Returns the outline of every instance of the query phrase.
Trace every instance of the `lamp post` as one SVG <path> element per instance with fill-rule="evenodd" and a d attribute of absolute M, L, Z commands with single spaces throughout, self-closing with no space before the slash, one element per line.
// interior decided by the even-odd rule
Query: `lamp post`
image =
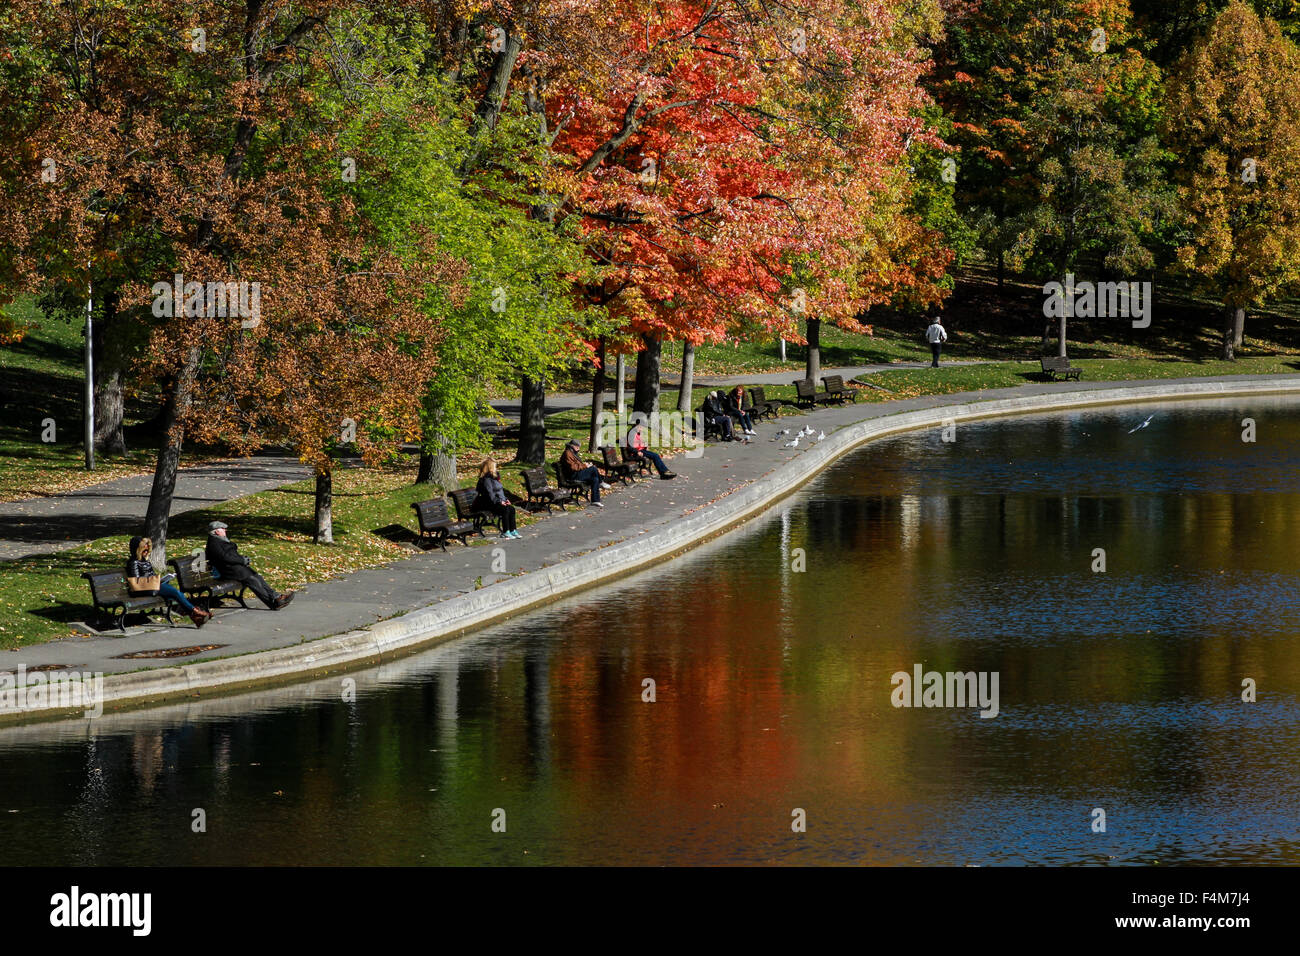
<path fill-rule="evenodd" d="M 93 327 L 93 287 L 90 275 L 90 260 L 87 264 L 88 271 L 85 333 L 85 394 L 84 439 L 85 467 L 89 472 L 95 470 L 94 443 L 95 416 L 94 407 Z"/>

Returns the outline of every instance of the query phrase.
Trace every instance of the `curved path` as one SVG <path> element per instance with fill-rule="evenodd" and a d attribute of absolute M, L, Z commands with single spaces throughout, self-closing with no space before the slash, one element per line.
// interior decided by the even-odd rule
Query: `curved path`
<path fill-rule="evenodd" d="M 221 612 L 200 634 L 191 627 L 145 629 L 125 638 L 98 636 L 53 642 L 4 655 L 0 669 L 48 667 L 103 673 L 106 706 L 223 691 L 270 681 L 290 681 L 355 668 L 457 636 L 468 630 L 671 557 L 759 513 L 821 471 L 826 465 L 869 439 L 946 422 L 1108 404 L 1256 395 L 1300 394 L 1300 376 L 1235 376 L 1123 383 L 1040 383 L 1005 389 L 824 409 L 761 426 L 755 444 L 709 445 L 703 457 L 673 461 L 682 478 L 672 482 L 647 481 L 609 493 L 605 509 L 583 508 L 556 515 L 525 530 L 523 539 L 427 553 L 305 587 L 297 601 L 281 613 L 255 608 Z M 201 644 L 226 645 L 138 671 L 150 662 L 118 655 Z M 827 433 L 827 439 L 787 450 L 774 431 L 807 424 Z M 33 708 L 15 716 L 0 693 L 0 717 L 31 717 Z M 71 712 L 49 706 L 39 713 L 52 717 Z"/>

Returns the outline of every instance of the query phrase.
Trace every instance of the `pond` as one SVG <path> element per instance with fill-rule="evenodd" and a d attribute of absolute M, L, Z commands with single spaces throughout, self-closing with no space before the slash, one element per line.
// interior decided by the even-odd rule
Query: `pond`
<path fill-rule="evenodd" d="M 0 728 L 0 822 L 9 864 L 915 864 L 1300 863 L 1300 608 L 1296 593 L 1300 518 L 1300 402 L 1276 398 L 1135 406 L 999 420 L 911 434 L 862 447 L 764 516 L 671 563 L 397 662 L 344 678 L 73 722 Z M 896 675 L 916 672 L 996 677 L 996 717 L 975 706 L 897 706 Z M 1255 441 L 1242 441 L 1246 418 L 1255 421 Z"/>

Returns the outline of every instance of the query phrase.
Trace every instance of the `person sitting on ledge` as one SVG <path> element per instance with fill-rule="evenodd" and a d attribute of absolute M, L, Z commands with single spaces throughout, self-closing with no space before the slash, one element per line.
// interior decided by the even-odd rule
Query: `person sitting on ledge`
<path fill-rule="evenodd" d="M 205 556 L 208 563 L 219 571 L 221 578 L 236 580 L 246 584 L 269 609 L 278 610 L 288 605 L 295 595 L 290 591 L 277 595 L 261 575 L 251 569 L 249 559 L 239 553 L 236 545 L 227 538 L 228 525 L 220 521 L 212 521 L 209 526 L 209 535 L 205 549 Z"/>
<path fill-rule="evenodd" d="M 210 612 L 196 607 L 170 582 L 176 577 L 173 573 L 160 578 L 149 559 L 152 549 L 152 542 L 149 537 L 135 536 L 129 542 L 130 558 L 125 569 L 128 587 L 133 595 L 157 595 L 181 607 L 197 627 L 202 627 L 211 616 Z M 135 584 L 156 584 L 152 587 L 135 588 Z M 146 579 L 158 579 L 153 582 Z"/>
<path fill-rule="evenodd" d="M 726 396 L 724 408 L 728 415 L 740 425 L 744 433 L 751 436 L 756 435 L 753 425 L 752 417 L 743 408 L 744 389 L 743 385 L 738 385 Z"/>
<path fill-rule="evenodd" d="M 702 416 L 706 424 L 716 427 L 722 437 L 723 442 L 736 440 L 733 429 L 732 421 L 723 407 L 716 391 L 711 391 L 705 399 L 701 409 Z"/>
<path fill-rule="evenodd" d="M 600 493 L 602 489 L 608 490 L 610 486 L 601 480 L 598 468 L 582 460 L 578 454 L 579 444 L 576 439 L 571 439 L 566 445 L 564 453 L 559 463 L 562 482 L 569 484 L 578 483 L 591 485 L 591 504 L 596 507 L 604 507 L 600 500 Z"/>
<path fill-rule="evenodd" d="M 668 469 L 660 455 L 649 449 L 644 432 L 644 425 L 640 422 L 634 422 L 629 429 L 627 435 L 626 447 L 634 459 L 648 461 L 656 470 L 662 480 L 670 480 L 676 477 L 675 473 Z"/>
<path fill-rule="evenodd" d="M 494 458 L 489 457 L 481 464 L 473 508 L 477 511 L 487 511 L 497 516 L 501 521 L 501 538 L 519 538 L 520 535 L 516 529 L 516 509 L 509 501 L 499 477 L 499 470 Z"/>

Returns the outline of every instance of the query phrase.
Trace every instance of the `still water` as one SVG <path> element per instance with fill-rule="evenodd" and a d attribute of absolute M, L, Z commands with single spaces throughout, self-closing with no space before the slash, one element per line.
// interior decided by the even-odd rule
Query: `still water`
<path fill-rule="evenodd" d="M 749 864 L 1300 863 L 1300 631 L 1296 543 L 1300 530 L 1300 402 L 1265 399 L 1136 406 L 960 426 L 952 443 L 935 430 L 876 443 L 851 455 L 766 516 L 670 564 L 420 655 L 357 674 L 356 700 L 343 701 L 341 679 L 64 724 L 0 728 L 0 829 L 6 864 Z M 974 708 L 894 708 L 891 674 L 923 670 L 997 673 L 1000 713 L 984 720 Z M 1256 420 L 1257 442 L 1242 442 L 1243 418 Z M 1257 701 L 1241 700 L 1245 679 L 1257 686 Z M 806 815 L 806 833 L 792 832 L 796 808 Z M 203 809 L 207 832 L 194 833 L 195 809 Z"/>

